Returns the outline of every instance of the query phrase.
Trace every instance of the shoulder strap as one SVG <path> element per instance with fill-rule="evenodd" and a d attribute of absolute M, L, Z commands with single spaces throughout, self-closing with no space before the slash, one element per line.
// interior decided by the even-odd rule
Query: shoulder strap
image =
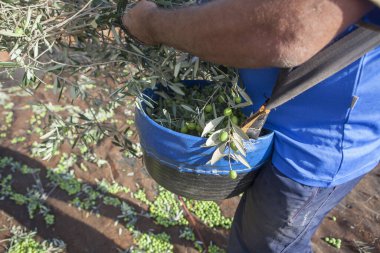
<path fill-rule="evenodd" d="M 338 72 L 352 63 L 374 48 L 380 45 L 380 32 L 360 27 L 354 31 L 322 50 L 309 60 L 295 69 L 285 69 L 281 71 L 276 84 L 273 90 L 271 98 L 262 105 L 259 110 L 250 116 L 242 125 L 242 131 L 246 133 L 252 138 L 258 138 L 269 114 L 272 109 L 281 105 L 305 91 L 313 87 L 325 79 Z"/>
<path fill-rule="evenodd" d="M 284 70 L 273 90 L 272 95 L 267 104 L 266 109 L 270 110 L 281 105 L 305 91 L 313 87 L 320 82 L 338 72 L 352 63 L 376 47 L 380 45 L 380 32 L 367 29 L 363 27 L 360 27 L 329 46 L 318 53 L 308 61 L 293 70 Z"/>

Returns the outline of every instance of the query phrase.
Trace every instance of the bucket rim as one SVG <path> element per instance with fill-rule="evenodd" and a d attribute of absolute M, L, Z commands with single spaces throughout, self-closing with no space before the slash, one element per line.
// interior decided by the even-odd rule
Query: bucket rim
<path fill-rule="evenodd" d="M 170 134 L 180 135 L 180 136 L 192 141 L 202 141 L 206 142 L 208 138 L 195 136 L 193 135 L 185 134 L 165 127 L 159 124 L 149 117 L 146 113 L 144 109 L 139 106 L 136 106 L 136 111 L 146 119 L 150 124 L 159 129 Z M 274 134 L 274 131 L 270 129 L 264 129 L 269 132 L 257 138 L 259 139 L 256 140 L 252 139 L 242 141 L 245 142 L 249 142 L 261 140 L 264 140 L 268 138 L 272 138 Z M 144 105 L 144 102 L 139 98 L 138 97 L 138 102 L 140 105 Z"/>

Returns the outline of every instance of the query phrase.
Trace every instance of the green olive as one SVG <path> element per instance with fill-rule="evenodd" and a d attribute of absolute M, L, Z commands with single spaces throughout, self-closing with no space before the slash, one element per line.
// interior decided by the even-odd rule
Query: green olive
<path fill-rule="evenodd" d="M 238 149 L 235 143 L 233 142 L 231 143 L 230 144 L 230 148 L 235 151 L 239 150 Z"/>
<path fill-rule="evenodd" d="M 224 110 L 224 116 L 231 116 L 232 114 L 233 113 L 231 108 L 227 108 L 225 109 Z"/>
<path fill-rule="evenodd" d="M 218 98 L 218 102 L 220 103 L 224 103 L 225 101 L 225 99 L 223 95 L 220 95 Z"/>
<path fill-rule="evenodd" d="M 228 133 L 226 131 L 222 131 L 219 136 L 219 140 L 222 142 L 223 142 L 227 141 L 228 137 Z"/>
<path fill-rule="evenodd" d="M 237 172 L 234 170 L 230 170 L 229 175 L 231 179 L 235 180 L 237 177 Z"/>
<path fill-rule="evenodd" d="M 207 113 L 208 113 L 212 112 L 213 108 L 212 105 L 208 104 L 207 106 L 206 104 L 205 111 Z"/>
<path fill-rule="evenodd" d="M 186 125 L 182 126 L 180 131 L 182 132 L 180 133 L 188 133 L 188 129 Z"/>
<path fill-rule="evenodd" d="M 192 122 L 187 122 L 186 125 L 189 131 L 190 130 L 194 130 L 196 128 L 196 124 Z"/>
<path fill-rule="evenodd" d="M 236 125 L 238 125 L 239 121 L 238 117 L 236 116 L 232 116 L 231 119 L 232 123 Z"/>
<path fill-rule="evenodd" d="M 238 104 L 242 102 L 242 98 L 240 96 L 236 96 L 238 97 L 235 97 L 235 103 Z"/>

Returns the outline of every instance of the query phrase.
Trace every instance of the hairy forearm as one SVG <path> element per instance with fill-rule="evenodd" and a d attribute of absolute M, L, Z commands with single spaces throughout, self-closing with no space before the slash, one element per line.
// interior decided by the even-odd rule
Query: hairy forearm
<path fill-rule="evenodd" d="M 189 52 L 206 60 L 236 67 L 250 67 L 268 65 L 273 65 L 272 61 L 275 47 L 279 39 L 274 37 L 274 25 L 271 21 L 270 13 L 262 11 L 266 8 L 264 1 L 226 0 L 218 0 L 201 6 L 197 6 L 174 10 L 168 10 L 158 9 L 153 12 L 148 24 L 154 37 L 161 43 Z"/>
<path fill-rule="evenodd" d="M 209 61 L 236 67 L 262 67 L 271 66 L 286 67 L 298 65 L 312 56 L 322 48 L 339 32 L 349 24 L 355 21 L 358 16 L 357 11 L 350 11 L 363 7 L 363 1 L 353 0 L 248 0 L 217 0 L 201 6 L 196 6 L 173 10 L 153 9 L 144 21 L 145 25 L 156 41 L 191 53 Z M 351 7 L 343 14 L 341 4 L 346 3 L 350 2 Z"/>

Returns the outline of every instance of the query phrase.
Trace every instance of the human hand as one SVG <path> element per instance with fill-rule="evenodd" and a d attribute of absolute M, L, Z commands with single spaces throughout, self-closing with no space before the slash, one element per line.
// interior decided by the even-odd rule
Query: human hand
<path fill-rule="evenodd" d="M 135 37 L 142 42 L 149 45 L 156 45 L 160 42 L 156 40 L 149 24 L 149 21 L 151 18 L 152 13 L 158 9 L 157 5 L 155 3 L 145 0 L 140 0 L 136 5 L 122 16 L 122 22 L 125 27 L 131 35 Z"/>

